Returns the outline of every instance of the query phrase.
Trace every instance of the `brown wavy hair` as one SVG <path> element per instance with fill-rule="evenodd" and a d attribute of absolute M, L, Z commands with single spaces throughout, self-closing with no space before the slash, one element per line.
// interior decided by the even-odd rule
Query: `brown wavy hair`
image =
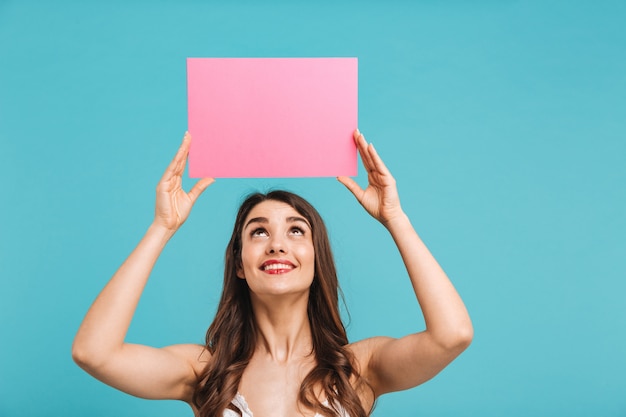
<path fill-rule="evenodd" d="M 313 353 L 316 360 L 315 366 L 302 382 L 299 392 L 299 403 L 326 417 L 338 417 L 340 407 L 344 409 L 350 417 L 367 417 L 371 411 L 366 412 L 362 406 L 357 391 L 364 382 L 360 376 L 352 354 L 347 348 L 348 340 L 340 315 L 338 301 L 340 292 L 335 265 L 325 225 L 321 217 L 314 207 L 300 196 L 286 191 L 276 190 L 266 194 L 256 193 L 247 197 L 239 208 L 232 235 L 226 249 L 223 290 L 216 315 L 206 334 L 206 348 L 212 355 L 212 359 L 201 376 L 193 397 L 193 402 L 198 411 L 200 417 L 222 417 L 224 409 L 228 408 L 241 413 L 231 402 L 236 395 L 242 375 L 255 350 L 257 332 L 247 281 L 237 277 L 236 270 L 241 265 L 242 231 L 245 219 L 254 207 L 264 201 L 271 200 L 286 203 L 307 219 L 311 227 L 315 258 L 315 273 L 310 289 L 307 311 L 312 335 Z M 323 404 L 314 393 L 319 386 L 328 402 Z M 350 381 L 356 382 L 354 388 Z"/>

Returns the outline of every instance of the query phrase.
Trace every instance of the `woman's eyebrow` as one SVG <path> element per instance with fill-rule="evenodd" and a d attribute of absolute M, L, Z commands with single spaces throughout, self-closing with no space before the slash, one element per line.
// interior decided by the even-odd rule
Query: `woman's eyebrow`
<path fill-rule="evenodd" d="M 311 227 L 309 223 L 305 218 L 296 216 L 289 216 L 291 217 L 287 217 L 286 221 L 289 223 L 297 222 L 301 222 L 306 224 L 309 228 Z"/>
<path fill-rule="evenodd" d="M 244 229 L 246 229 L 250 224 L 255 223 L 260 223 L 265 224 L 269 223 L 269 222 L 268 218 L 264 217 L 256 217 L 249 220 L 245 223 Z M 286 218 L 286 222 L 289 223 L 300 222 L 306 224 L 309 228 L 311 227 L 309 223 L 305 218 L 297 216 L 291 216 Z"/>
<path fill-rule="evenodd" d="M 265 224 L 269 222 L 269 221 L 267 218 L 263 217 L 256 217 L 251 219 L 245 224 L 244 229 L 248 227 L 251 223 L 261 223 Z"/>

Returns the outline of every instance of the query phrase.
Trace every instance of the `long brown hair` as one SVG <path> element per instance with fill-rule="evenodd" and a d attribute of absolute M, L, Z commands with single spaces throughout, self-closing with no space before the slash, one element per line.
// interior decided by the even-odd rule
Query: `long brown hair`
<path fill-rule="evenodd" d="M 256 205 L 268 199 L 286 203 L 307 219 L 311 227 L 315 258 L 315 273 L 310 289 L 307 311 L 312 335 L 313 352 L 317 364 L 304 379 L 300 387 L 299 403 L 327 417 L 337 417 L 341 406 L 350 417 L 365 417 L 370 414 L 364 410 L 351 380 L 359 386 L 363 383 L 351 353 L 346 347 L 348 341 L 345 329 L 340 317 L 338 301 L 340 291 L 333 257 L 326 228 L 321 217 L 314 207 L 300 196 L 286 191 L 276 190 L 266 194 L 256 193 L 248 196 L 239 208 L 232 235 L 226 249 L 223 290 L 216 315 L 206 334 L 206 348 L 212 355 L 212 359 L 202 375 L 192 400 L 201 417 L 222 417 L 225 408 L 240 412 L 231 402 L 236 395 L 242 375 L 254 352 L 257 334 L 247 282 L 236 275 L 237 268 L 241 265 L 242 231 L 245 219 Z M 322 388 L 327 403 L 322 403 L 314 393 L 317 387 Z"/>

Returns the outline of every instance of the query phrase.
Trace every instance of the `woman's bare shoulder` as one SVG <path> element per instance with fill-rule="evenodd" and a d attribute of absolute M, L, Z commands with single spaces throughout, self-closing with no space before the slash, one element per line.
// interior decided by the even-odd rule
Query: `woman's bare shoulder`
<path fill-rule="evenodd" d="M 371 356 L 372 352 L 379 348 L 383 345 L 389 342 L 394 340 L 394 338 L 383 336 L 376 336 L 356 341 L 351 343 L 346 346 L 348 350 L 352 353 L 359 364 L 363 365 L 367 363 Z"/>
<path fill-rule="evenodd" d="M 168 351 L 185 360 L 193 369 L 196 376 L 200 376 L 204 371 L 207 365 L 210 363 L 212 355 L 211 354 L 204 345 L 196 344 L 177 344 L 164 347 L 163 349 Z"/>
<path fill-rule="evenodd" d="M 372 357 L 378 351 L 387 343 L 394 340 L 393 338 L 384 336 L 377 336 L 364 339 L 351 343 L 346 346 L 353 356 L 357 368 L 361 376 L 367 379 L 371 378 L 370 372 Z"/>

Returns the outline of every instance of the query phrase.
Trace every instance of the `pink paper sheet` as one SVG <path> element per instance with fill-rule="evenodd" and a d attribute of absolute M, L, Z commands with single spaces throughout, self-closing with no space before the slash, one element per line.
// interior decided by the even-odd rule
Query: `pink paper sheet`
<path fill-rule="evenodd" d="M 358 105 L 358 58 L 188 58 L 188 129 L 192 137 L 189 159 L 189 175 L 194 178 L 205 177 L 237 178 L 266 177 L 294 177 L 355 176 L 357 172 L 357 153 L 352 134 L 357 127 Z"/>

